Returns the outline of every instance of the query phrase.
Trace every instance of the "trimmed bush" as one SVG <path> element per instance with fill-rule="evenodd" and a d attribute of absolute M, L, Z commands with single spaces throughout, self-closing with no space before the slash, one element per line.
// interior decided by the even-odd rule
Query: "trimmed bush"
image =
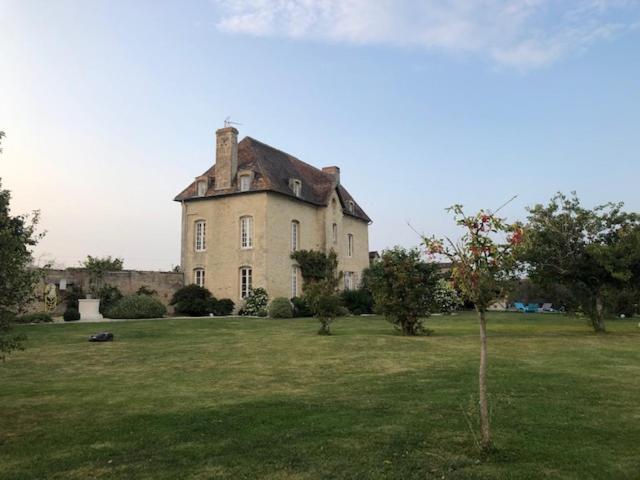
<path fill-rule="evenodd" d="M 205 316 L 214 311 L 216 304 L 216 300 L 212 296 L 211 292 L 207 289 L 194 284 L 192 284 L 181 288 L 174 293 L 170 305 L 174 305 L 176 313 L 192 316 Z"/>
<path fill-rule="evenodd" d="M 123 295 L 117 287 L 107 284 L 103 286 L 95 292 L 96 297 L 94 298 L 99 298 L 100 300 L 99 310 L 101 314 L 105 315 L 112 307 L 116 305 L 119 300 L 123 298 Z"/>
<path fill-rule="evenodd" d="M 340 295 L 343 306 L 347 308 L 351 314 L 358 315 L 367 314 L 371 314 L 373 310 L 373 299 L 371 293 L 365 289 L 361 288 L 356 290 L 344 290 Z"/>
<path fill-rule="evenodd" d="M 33 313 L 15 317 L 14 322 L 22 324 L 37 323 L 49 323 L 54 321 L 50 314 L 43 312 L 39 312 L 37 313 Z"/>
<path fill-rule="evenodd" d="M 308 317 L 312 317 L 313 313 L 310 308 L 305 298 L 303 297 L 294 297 L 290 300 L 293 305 L 293 315 L 295 318 Z"/>
<path fill-rule="evenodd" d="M 166 312 L 165 306 L 157 300 L 147 295 L 131 295 L 121 298 L 106 314 L 107 318 L 130 319 L 153 318 L 162 318 Z"/>
<path fill-rule="evenodd" d="M 231 299 L 225 298 L 218 300 L 214 304 L 212 313 L 217 316 L 224 316 L 231 315 L 235 306 L 234 302 Z"/>
<path fill-rule="evenodd" d="M 257 288 L 252 290 L 250 294 L 245 299 L 245 303 L 242 312 L 243 315 L 252 316 L 258 316 L 262 317 L 267 315 L 268 295 L 265 289 L 261 288 Z"/>
<path fill-rule="evenodd" d="M 293 318 L 293 308 L 290 301 L 286 298 L 282 297 L 278 297 L 273 299 L 269 306 L 268 313 L 271 318 Z"/>
<path fill-rule="evenodd" d="M 77 308 L 69 307 L 64 311 L 63 317 L 64 321 L 75 321 L 80 320 L 80 314 Z"/>
<path fill-rule="evenodd" d="M 81 287 L 76 285 L 69 285 L 66 290 L 64 296 L 64 300 L 67 308 L 72 308 L 77 310 L 79 307 L 79 299 L 85 298 L 85 295 Z"/>

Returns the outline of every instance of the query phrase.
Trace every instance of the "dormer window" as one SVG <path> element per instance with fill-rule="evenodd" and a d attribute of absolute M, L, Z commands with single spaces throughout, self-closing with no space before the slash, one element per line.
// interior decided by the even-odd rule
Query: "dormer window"
<path fill-rule="evenodd" d="M 250 189 L 251 183 L 251 179 L 250 175 L 246 174 L 242 174 L 244 175 L 240 175 L 239 180 L 240 191 L 242 192 L 249 191 Z"/>
<path fill-rule="evenodd" d="M 205 196 L 207 189 L 207 182 L 204 180 L 200 180 L 196 182 L 197 188 L 197 196 L 201 197 Z"/>
<path fill-rule="evenodd" d="M 290 187 L 296 197 L 300 197 L 301 195 L 302 187 L 302 183 L 300 180 L 296 179 L 291 179 L 290 182 Z"/>
<path fill-rule="evenodd" d="M 353 201 L 349 200 L 347 206 L 349 214 L 350 213 L 354 213 L 355 205 Z"/>

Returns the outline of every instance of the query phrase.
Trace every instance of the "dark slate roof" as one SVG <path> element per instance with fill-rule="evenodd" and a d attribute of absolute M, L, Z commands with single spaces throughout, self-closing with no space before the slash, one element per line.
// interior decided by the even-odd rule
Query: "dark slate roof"
<path fill-rule="evenodd" d="M 214 190 L 215 165 L 203 173 L 200 177 L 209 179 L 209 187 L 204 197 L 196 197 L 196 181 L 192 183 L 173 199 L 177 201 L 183 201 L 196 200 L 233 194 L 247 194 L 258 191 L 265 191 L 276 192 L 298 200 L 321 206 L 327 206 L 332 192 L 336 188 L 341 202 L 344 214 L 349 215 L 367 222 L 372 221 L 349 193 L 342 185 L 337 185 L 332 175 L 324 172 L 288 154 L 250 137 L 245 137 L 238 145 L 238 171 L 249 170 L 254 172 L 254 178 L 249 192 L 240 192 L 235 178 L 230 189 Z M 295 197 L 289 185 L 290 179 L 299 179 L 302 183 L 301 197 Z M 351 214 L 347 208 L 349 201 L 353 201 L 355 210 Z"/>

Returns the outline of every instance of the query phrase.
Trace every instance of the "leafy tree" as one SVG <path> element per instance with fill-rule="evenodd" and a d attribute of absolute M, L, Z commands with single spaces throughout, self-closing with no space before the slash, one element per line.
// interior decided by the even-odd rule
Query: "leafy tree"
<path fill-rule="evenodd" d="M 342 272 L 338 272 L 338 264 L 336 252 L 332 250 L 327 254 L 319 251 L 300 250 L 292 253 L 291 258 L 298 262 L 304 282 L 303 297 L 310 310 L 319 321 L 321 326 L 317 334 L 324 335 L 331 335 L 330 325 L 341 313 L 340 299 L 338 295 L 338 287 Z"/>
<path fill-rule="evenodd" d="M 181 288 L 174 293 L 170 302 L 175 308 L 176 313 L 192 316 L 205 316 L 212 312 L 215 306 L 216 301 L 209 290 L 195 284 L 191 284 Z"/>
<path fill-rule="evenodd" d="M 383 251 L 378 261 L 367 272 L 367 282 L 374 299 L 376 311 L 382 314 L 405 335 L 416 335 L 424 332 L 423 318 L 429 316 L 431 307 L 433 303 L 433 294 L 438 278 L 436 265 L 422 261 L 419 249 L 407 249 L 397 246 L 391 249 Z"/>
<path fill-rule="evenodd" d="M 45 234 L 35 232 L 39 217 L 39 212 L 34 212 L 32 216 L 20 215 L 12 216 L 10 212 L 10 191 L 2 189 L 0 181 L 0 360 L 4 360 L 7 354 L 17 349 L 23 349 L 22 341 L 25 337 L 13 334 L 11 324 L 16 314 L 21 312 L 32 299 L 35 285 L 40 277 L 40 271 L 32 266 L 32 249 Z M 5 134 L 0 131 L 0 141 Z"/>
<path fill-rule="evenodd" d="M 454 283 L 465 299 L 473 303 L 478 314 L 480 330 L 479 398 L 480 414 L 481 448 L 486 452 L 490 450 L 492 444 L 486 382 L 488 359 L 486 325 L 486 312 L 489 306 L 504 296 L 508 288 L 512 285 L 517 271 L 516 250 L 522 239 L 522 231 L 519 225 L 510 225 L 492 213 L 481 210 L 477 215 L 466 216 L 461 205 L 455 205 L 446 210 L 453 213 L 456 224 L 464 229 L 464 233 L 458 242 L 454 242 L 449 239 L 423 238 L 429 255 L 446 257 L 452 264 L 451 276 Z"/>
<path fill-rule="evenodd" d="M 124 260 L 119 258 L 112 258 L 111 256 L 101 257 L 94 257 L 88 254 L 87 257 L 82 263 L 82 267 L 86 269 L 89 273 L 90 290 L 94 294 L 98 296 L 102 288 L 105 274 L 114 271 L 122 271 L 123 269 Z"/>
<path fill-rule="evenodd" d="M 528 209 L 528 224 L 525 231 L 523 247 L 520 257 L 526 268 L 530 279 L 535 283 L 544 287 L 555 284 L 564 286 L 577 301 L 588 316 L 595 331 L 601 333 L 606 331 L 604 319 L 605 310 L 615 293 L 623 290 L 636 289 L 640 282 L 640 219 L 637 214 L 623 212 L 623 203 L 609 203 L 589 209 L 583 207 L 575 193 L 570 198 L 558 192 L 546 206 L 540 204 Z"/>

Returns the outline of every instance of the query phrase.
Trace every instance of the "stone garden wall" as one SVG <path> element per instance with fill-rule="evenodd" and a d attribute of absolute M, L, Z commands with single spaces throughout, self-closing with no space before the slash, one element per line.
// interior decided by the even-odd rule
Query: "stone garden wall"
<path fill-rule="evenodd" d="M 115 272 L 107 272 L 104 277 L 104 283 L 117 287 L 123 295 L 133 294 L 143 286 L 156 291 L 155 297 L 167 306 L 174 292 L 184 285 L 184 273 L 171 272 L 126 270 Z M 38 299 L 34 302 L 29 310 L 34 311 L 42 311 L 44 303 L 44 291 L 45 285 L 52 283 L 56 285 L 59 303 L 64 296 L 64 289 L 71 287 L 81 287 L 85 293 L 89 292 L 89 274 L 86 270 L 70 268 L 63 270 L 51 269 L 46 271 L 44 280 L 38 285 L 36 293 Z M 55 311 L 56 315 L 62 314 L 65 308 L 64 304 L 60 303 Z"/>

